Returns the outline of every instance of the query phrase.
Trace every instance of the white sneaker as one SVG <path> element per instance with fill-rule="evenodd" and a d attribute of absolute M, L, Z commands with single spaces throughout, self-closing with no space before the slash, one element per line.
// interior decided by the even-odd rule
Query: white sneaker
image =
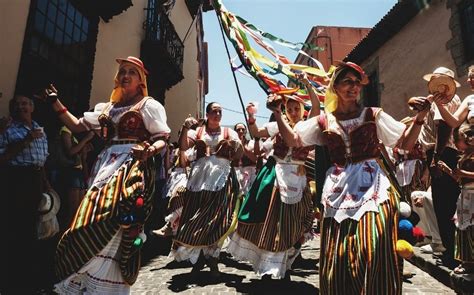
<path fill-rule="evenodd" d="M 444 252 L 446 250 L 442 244 L 432 243 L 434 244 L 428 244 L 421 247 L 420 248 L 421 252 L 424 253 L 428 253 L 428 254 Z"/>

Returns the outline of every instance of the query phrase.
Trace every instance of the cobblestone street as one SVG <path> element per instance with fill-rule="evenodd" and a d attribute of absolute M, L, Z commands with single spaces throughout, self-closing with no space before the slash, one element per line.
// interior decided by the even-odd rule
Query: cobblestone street
<path fill-rule="evenodd" d="M 283 281 L 273 280 L 263 281 L 254 274 L 250 265 L 234 261 L 226 252 L 221 253 L 221 258 L 219 266 L 222 274 L 218 280 L 211 280 L 209 276 L 209 268 L 205 268 L 195 279 L 190 276 L 191 267 L 190 263 L 176 263 L 165 255 L 159 255 L 151 259 L 142 268 L 137 281 L 132 288 L 132 294 L 170 294 L 174 293 L 191 294 L 299 294 L 319 294 L 318 264 L 319 260 L 319 236 L 302 247 L 302 259 L 296 262 L 291 273 L 291 281 Z M 414 274 L 410 280 L 403 283 L 403 294 L 456 294 L 453 290 L 439 282 L 429 275 L 410 263 L 405 261 L 405 271 Z M 158 243 L 157 239 L 152 239 L 151 243 Z"/>

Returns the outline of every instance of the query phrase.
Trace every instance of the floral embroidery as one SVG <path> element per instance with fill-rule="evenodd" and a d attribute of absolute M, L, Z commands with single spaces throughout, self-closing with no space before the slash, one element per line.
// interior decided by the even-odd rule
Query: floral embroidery
<path fill-rule="evenodd" d="M 350 201 L 354 200 L 354 196 L 351 194 L 346 194 L 344 198 L 344 201 Z"/>
<path fill-rule="evenodd" d="M 374 192 L 372 196 L 372 198 L 374 201 L 378 201 L 377 200 L 379 197 L 377 192 Z"/>
<path fill-rule="evenodd" d="M 332 193 L 342 193 L 343 189 L 342 187 L 335 187 L 332 189 Z"/>

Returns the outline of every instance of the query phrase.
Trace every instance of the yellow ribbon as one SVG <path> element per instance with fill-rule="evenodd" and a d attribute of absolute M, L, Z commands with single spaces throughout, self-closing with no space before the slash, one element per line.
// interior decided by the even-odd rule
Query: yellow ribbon
<path fill-rule="evenodd" d="M 234 232 L 237 226 L 238 220 L 238 214 L 240 210 L 240 206 L 243 195 L 241 194 L 240 193 L 237 199 L 236 204 L 234 209 L 233 214 L 231 225 L 225 234 L 219 239 L 218 243 L 217 243 L 219 247 L 223 247 L 222 246 L 226 238 L 233 232 Z"/>

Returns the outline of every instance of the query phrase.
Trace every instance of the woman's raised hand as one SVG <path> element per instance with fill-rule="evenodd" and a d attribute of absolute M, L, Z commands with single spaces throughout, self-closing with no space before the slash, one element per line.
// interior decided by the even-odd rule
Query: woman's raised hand
<path fill-rule="evenodd" d="M 184 127 L 188 129 L 191 129 L 191 127 L 197 124 L 198 124 L 198 119 L 197 121 L 194 117 L 190 116 L 187 118 L 186 118 L 183 124 L 183 128 Z"/>
<path fill-rule="evenodd" d="M 269 94 L 267 98 L 267 102 L 266 104 L 267 108 L 274 112 L 280 112 L 281 110 L 281 104 L 283 100 L 281 96 L 277 94 Z"/>
<path fill-rule="evenodd" d="M 58 91 L 53 84 L 49 84 L 49 86 L 42 90 L 39 94 L 33 95 L 34 97 L 49 103 L 52 104 L 57 101 L 58 97 Z"/>
<path fill-rule="evenodd" d="M 408 100 L 408 104 L 411 109 L 418 111 L 422 111 L 428 109 L 429 109 L 430 106 L 432 101 L 432 97 L 431 95 L 428 97 L 412 97 Z"/>
<path fill-rule="evenodd" d="M 249 116 L 255 115 L 257 112 L 257 108 L 255 104 L 256 103 L 250 102 L 249 102 L 246 107 L 246 110 Z"/>
<path fill-rule="evenodd" d="M 296 76 L 297 80 L 306 86 L 312 85 L 311 84 L 311 83 L 308 78 L 306 73 L 304 72 L 300 72 L 302 73 L 297 73 Z"/>

